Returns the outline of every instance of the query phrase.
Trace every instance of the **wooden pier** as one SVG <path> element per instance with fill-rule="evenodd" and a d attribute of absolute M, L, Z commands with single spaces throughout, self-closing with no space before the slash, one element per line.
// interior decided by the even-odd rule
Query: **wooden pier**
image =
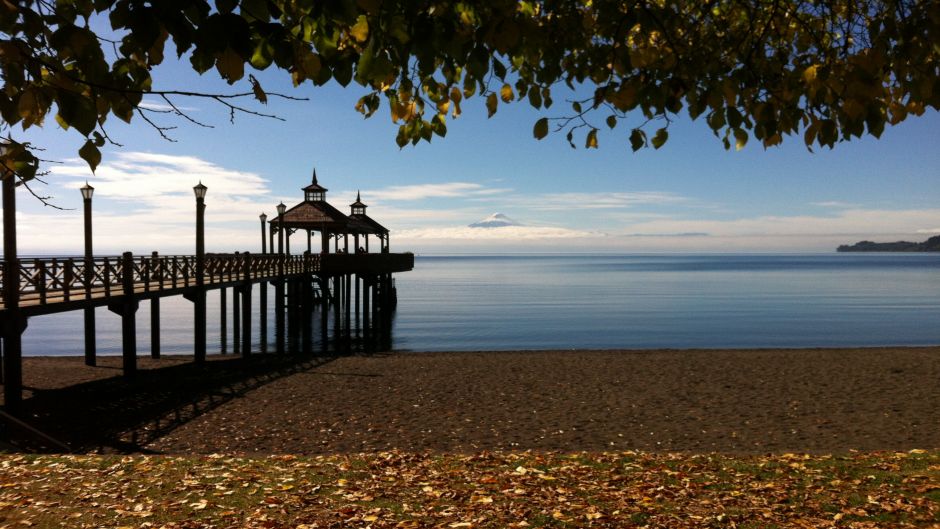
<path fill-rule="evenodd" d="M 160 357 L 160 299 L 180 295 L 194 304 L 194 362 L 206 362 L 206 292 L 220 290 L 221 352 L 227 352 L 228 292 L 231 288 L 233 340 L 232 351 L 246 357 L 256 352 L 268 352 L 267 324 L 269 319 L 268 284 L 274 285 L 274 353 L 310 352 L 313 311 L 320 310 L 322 331 L 325 335 L 331 310 L 335 326 L 348 328 L 353 313 L 366 334 L 387 332 L 397 300 L 392 274 L 413 269 L 414 254 L 388 252 L 388 231 L 365 214 L 365 205 L 357 198 L 348 217 L 325 202 L 325 189 L 317 184 L 315 172 L 312 184 L 304 188 L 305 200 L 290 210 L 279 204 L 277 217 L 268 222 L 262 213 L 261 253 L 204 253 L 203 222 L 205 186 L 197 185 L 196 255 L 148 255 L 92 256 L 90 240 L 90 185 L 82 189 L 86 202 L 86 256 L 3 259 L 0 263 L 0 331 L 3 341 L 0 376 L 4 387 L 4 408 L 15 415 L 22 400 L 22 361 L 21 338 L 30 317 L 75 310 L 85 310 L 85 363 L 96 365 L 95 307 L 106 307 L 121 318 L 123 374 L 131 378 L 137 369 L 136 312 L 141 302 L 151 302 L 151 357 Z M 16 255 L 15 210 L 12 176 L 3 178 L 4 256 Z M 300 229 L 307 232 L 307 251 L 300 255 L 289 254 L 290 235 Z M 261 351 L 252 350 L 252 317 L 259 317 Z M 321 253 L 310 253 L 310 243 L 314 231 L 321 232 Z M 368 252 L 369 235 L 377 236 L 382 244 L 378 253 Z M 261 285 L 258 307 L 252 307 L 252 286 Z M 278 235 L 278 252 L 274 252 L 274 235 Z M 350 234 L 354 241 L 353 253 L 349 248 Z M 271 253 L 267 247 L 267 238 L 271 240 Z M 360 235 L 366 246 L 359 247 Z"/>

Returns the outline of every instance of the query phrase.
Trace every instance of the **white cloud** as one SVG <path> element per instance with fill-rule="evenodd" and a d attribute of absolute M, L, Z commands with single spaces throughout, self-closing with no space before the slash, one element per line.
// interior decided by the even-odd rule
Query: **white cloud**
<path fill-rule="evenodd" d="M 509 191 L 509 189 L 489 188 L 479 184 L 463 182 L 452 182 L 437 184 L 425 184 L 402 186 L 392 186 L 387 188 L 369 191 L 369 195 L 383 200 L 396 201 L 411 201 L 429 198 L 444 198 L 457 197 L 466 198 L 474 196 L 484 196 L 500 194 Z"/>
<path fill-rule="evenodd" d="M 810 204 L 818 207 L 833 208 L 857 208 L 860 206 L 857 204 L 849 203 L 838 201 L 824 201 L 820 202 L 814 202 Z"/>
<path fill-rule="evenodd" d="M 526 203 L 531 209 L 546 211 L 600 209 L 624 209 L 637 206 L 656 205 L 672 205 L 689 202 L 688 198 L 666 192 L 650 191 L 642 191 L 638 192 L 588 193 L 558 193 L 537 195 L 532 197 Z"/>
<path fill-rule="evenodd" d="M 599 232 L 590 232 L 564 228 L 539 226 L 506 226 L 493 228 L 450 227 L 400 230 L 394 234 L 396 239 L 400 241 L 432 239 L 450 241 L 499 241 L 542 240 L 580 238 L 588 237 L 595 238 L 606 236 Z"/>
<path fill-rule="evenodd" d="M 168 104 L 149 100 L 143 100 L 138 106 L 142 108 L 162 112 L 176 113 L 177 111 L 184 112 L 194 112 L 199 110 L 198 108 L 178 105 L 172 106 Z"/>
<path fill-rule="evenodd" d="M 920 229 L 916 230 L 916 233 L 921 234 L 940 234 L 940 227 L 936 228 L 928 229 Z"/>
<path fill-rule="evenodd" d="M 95 187 L 93 216 L 96 252 L 141 251 L 182 252 L 191 253 L 194 243 L 195 199 L 191 188 L 200 181 L 208 187 L 206 217 L 206 240 L 208 250 L 256 249 L 260 244 L 259 213 L 266 210 L 269 214 L 280 198 L 271 196 L 266 180 L 258 174 L 228 169 L 193 156 L 178 156 L 137 152 L 117 153 L 91 174 L 84 162 L 75 159 L 52 168 L 50 178 L 59 180 L 60 187 L 76 189 L 87 181 Z M 80 210 L 50 214 L 21 214 L 19 247 L 25 252 L 74 252 L 82 248 L 82 218 Z"/>

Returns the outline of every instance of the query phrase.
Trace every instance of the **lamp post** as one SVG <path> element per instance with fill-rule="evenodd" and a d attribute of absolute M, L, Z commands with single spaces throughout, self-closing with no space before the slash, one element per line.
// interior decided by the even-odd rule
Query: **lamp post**
<path fill-rule="evenodd" d="M 194 362 L 201 363 L 205 361 L 206 353 L 206 312 L 205 308 L 206 296 L 203 288 L 205 271 L 204 219 L 205 204 L 204 199 L 208 188 L 200 182 L 193 189 L 196 199 L 196 290 L 194 298 L 194 332 L 195 336 L 194 353 Z"/>
<path fill-rule="evenodd" d="M 267 294 L 268 286 L 267 282 L 261 282 L 259 294 L 260 314 L 259 324 L 261 353 L 267 353 L 267 323 L 268 319 L 267 310 Z M 261 225 L 262 254 L 267 254 L 267 246 L 266 227 L 267 215 L 262 212 L 259 217 Z"/>
<path fill-rule="evenodd" d="M 283 217 L 286 210 L 286 206 L 282 202 L 277 206 L 278 218 L 278 231 L 279 235 L 278 246 L 278 253 L 283 254 L 284 240 Z"/>
<path fill-rule="evenodd" d="M 286 210 L 286 206 L 281 202 L 276 208 L 278 215 L 278 273 L 279 277 L 275 283 L 275 328 L 276 350 L 277 354 L 284 354 L 285 348 L 284 303 L 284 262 L 283 247 L 284 241 L 283 216 Z"/>
<path fill-rule="evenodd" d="M 261 225 L 261 234 L 262 250 L 262 254 L 267 254 L 267 243 L 265 235 L 265 231 L 267 216 L 265 213 L 261 213 L 259 217 Z"/>
<path fill-rule="evenodd" d="M 91 299 L 91 292 L 94 275 L 93 247 L 92 238 L 92 199 L 94 188 L 86 182 L 85 185 L 79 189 L 83 198 L 84 222 L 84 281 L 87 301 Z M 96 330 L 95 309 L 90 303 L 84 309 L 85 351 L 85 365 L 96 366 L 96 347 L 95 340 Z"/>

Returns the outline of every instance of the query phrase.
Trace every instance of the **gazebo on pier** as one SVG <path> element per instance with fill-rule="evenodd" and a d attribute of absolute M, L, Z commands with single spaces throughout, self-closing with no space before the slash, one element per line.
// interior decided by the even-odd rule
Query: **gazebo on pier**
<path fill-rule="evenodd" d="M 287 210 L 283 214 L 268 221 L 269 227 L 270 247 L 273 253 L 283 253 L 290 254 L 290 236 L 298 231 L 306 232 L 307 236 L 306 252 L 312 252 L 313 232 L 319 232 L 321 240 L 320 254 L 330 253 L 330 241 L 334 240 L 333 253 L 369 253 L 369 235 L 379 237 L 381 253 L 389 253 L 389 230 L 373 219 L 365 213 L 366 205 L 362 203 L 358 191 L 356 201 L 351 206 L 351 214 L 347 216 L 325 200 L 328 189 L 318 184 L 317 174 L 314 168 L 311 183 L 303 188 L 304 200 Z M 273 242 L 280 229 L 285 229 L 285 244 L 283 249 L 277 248 Z M 349 235 L 353 235 L 353 247 L 350 248 Z M 360 235 L 363 239 L 364 245 L 360 246 Z"/>

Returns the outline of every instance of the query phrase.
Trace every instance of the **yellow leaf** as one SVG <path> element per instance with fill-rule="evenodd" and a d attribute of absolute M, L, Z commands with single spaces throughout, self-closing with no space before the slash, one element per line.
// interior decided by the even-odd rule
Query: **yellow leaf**
<path fill-rule="evenodd" d="M 748 136 L 747 132 L 742 129 L 734 129 L 734 136 L 736 141 L 735 145 L 737 150 L 739 151 L 744 148 L 748 140 Z"/>
<path fill-rule="evenodd" d="M 360 15 L 357 19 L 356 24 L 351 27 L 349 31 L 352 37 L 359 42 L 364 42 L 368 38 L 369 30 L 368 22 L 365 15 Z"/>
<path fill-rule="evenodd" d="M 503 101 L 507 103 L 512 102 L 514 95 L 513 90 L 509 84 L 504 84 L 500 91 L 500 96 Z"/>
<path fill-rule="evenodd" d="M 818 65 L 812 65 L 805 69 L 803 73 L 803 77 L 804 81 L 808 84 L 813 84 L 817 81 L 818 69 Z"/>
<path fill-rule="evenodd" d="M 598 146 L 597 133 L 597 129 L 592 129 L 587 135 L 585 147 L 588 148 L 597 148 Z M 543 479 L 548 479 L 548 477 L 543 475 L 538 476 Z"/>

